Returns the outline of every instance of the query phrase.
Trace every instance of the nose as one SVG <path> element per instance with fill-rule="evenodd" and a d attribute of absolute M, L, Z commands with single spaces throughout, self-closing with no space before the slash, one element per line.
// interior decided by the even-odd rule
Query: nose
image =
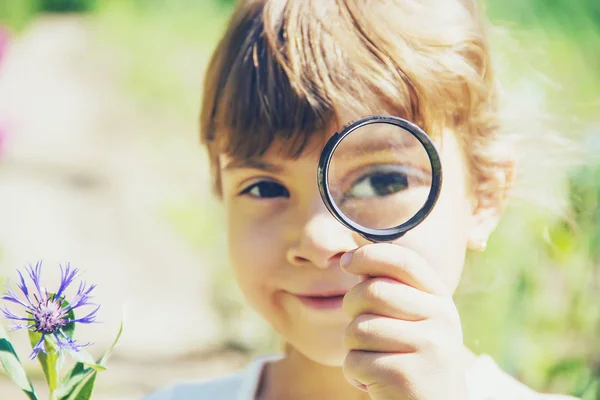
<path fill-rule="evenodd" d="M 325 207 L 320 199 L 316 203 L 312 210 L 298 225 L 294 224 L 295 225 L 292 243 L 289 247 L 287 253 L 287 259 L 292 265 L 301 266 L 314 266 L 323 269 L 338 265 L 340 257 L 346 252 L 355 249 L 357 245 L 352 232 L 346 228 L 333 217 Z"/>

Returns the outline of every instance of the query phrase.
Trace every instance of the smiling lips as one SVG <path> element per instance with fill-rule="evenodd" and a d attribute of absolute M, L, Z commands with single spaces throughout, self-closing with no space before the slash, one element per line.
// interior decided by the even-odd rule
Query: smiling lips
<path fill-rule="evenodd" d="M 310 294 L 296 294 L 295 296 L 305 305 L 310 308 L 320 310 L 333 310 L 342 308 L 343 298 L 347 291 L 339 291 L 335 292 L 328 293 Z"/>

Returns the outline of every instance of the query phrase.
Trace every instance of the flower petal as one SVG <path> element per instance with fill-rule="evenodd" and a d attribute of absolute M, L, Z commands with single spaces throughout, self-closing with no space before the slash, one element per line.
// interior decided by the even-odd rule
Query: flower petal
<path fill-rule="evenodd" d="M 100 305 L 99 304 L 96 308 L 87 315 L 83 317 L 77 319 L 69 320 L 68 323 L 83 323 L 85 324 L 92 323 L 96 322 L 96 319 L 97 313 L 100 307 Z"/>
<path fill-rule="evenodd" d="M 29 292 L 27 287 L 23 276 L 20 271 L 17 270 L 20 280 L 20 283 L 17 283 L 17 285 L 21 291 L 22 291 L 26 298 L 29 303 L 33 306 L 33 305 L 29 297 Z"/>
<path fill-rule="evenodd" d="M 67 263 L 65 270 L 62 265 L 60 265 L 61 273 L 61 283 L 59 288 L 56 293 L 55 298 L 60 298 L 63 293 L 66 289 L 73 281 L 79 272 L 77 268 L 71 269 L 70 263 Z"/>
<path fill-rule="evenodd" d="M 9 288 L 7 288 L 5 294 L 1 297 L 0 298 L 4 300 L 13 302 L 21 305 L 26 308 L 30 310 L 33 310 L 33 306 L 31 306 L 27 304 L 20 300 L 18 296 Z"/>
<path fill-rule="evenodd" d="M 45 300 L 45 298 L 43 293 L 41 289 L 40 283 L 41 273 L 42 261 L 38 261 L 34 268 L 30 263 L 29 265 L 26 269 L 31 279 L 35 286 L 40 297 L 39 302 L 41 302 Z"/>
<path fill-rule="evenodd" d="M 13 332 L 19 330 L 25 329 L 29 330 L 36 327 L 35 326 L 35 325 L 14 324 L 10 329 L 9 332 Z"/>
<path fill-rule="evenodd" d="M 35 359 L 37 355 L 38 355 L 40 351 L 46 353 L 46 351 L 44 343 L 44 339 L 46 334 L 42 332 L 42 334 L 41 338 L 38 343 L 34 346 L 32 353 L 30 355 L 30 359 Z"/>
<path fill-rule="evenodd" d="M 95 284 L 91 285 L 90 287 L 86 289 L 86 284 L 83 280 L 79 285 L 78 291 L 70 305 L 68 309 L 71 310 L 90 303 L 88 302 L 92 297 L 88 295 L 93 291 L 96 286 Z"/>
<path fill-rule="evenodd" d="M 19 317 L 6 308 L 0 308 L 0 310 L 6 319 L 16 320 L 23 321 L 34 321 L 34 319 L 32 318 Z"/>
<path fill-rule="evenodd" d="M 58 330 L 58 332 L 65 340 L 61 340 L 56 332 L 53 333 L 54 336 L 60 349 L 68 349 L 77 352 L 83 348 L 88 346 L 92 343 L 87 343 L 81 344 L 70 338 L 61 330 Z"/>

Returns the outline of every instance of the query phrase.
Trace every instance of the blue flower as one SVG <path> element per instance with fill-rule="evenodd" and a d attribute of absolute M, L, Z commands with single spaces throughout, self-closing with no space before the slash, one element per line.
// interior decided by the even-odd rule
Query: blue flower
<path fill-rule="evenodd" d="M 81 344 L 70 338 L 65 331 L 66 327 L 76 323 L 88 324 L 96 322 L 96 315 L 100 306 L 90 302 L 91 298 L 90 294 L 97 285 L 92 285 L 88 287 L 84 281 L 80 282 L 77 292 L 69 302 L 65 300 L 65 290 L 73 283 L 79 272 L 76 268 L 72 268 L 68 262 L 65 268 L 61 265 L 61 281 L 57 292 L 50 295 L 47 289 L 41 287 L 40 282 L 42 262 L 40 261 L 34 267 L 30 265 L 25 268 L 28 275 L 34 287 L 29 289 L 21 272 L 17 271 L 19 279 L 17 286 L 24 295 L 24 300 L 20 298 L 11 288 L 7 288 L 1 299 L 20 305 L 24 308 L 26 316 L 18 316 L 5 307 L 0 309 L 5 318 L 17 321 L 12 330 L 25 329 L 34 332 L 41 333 L 41 339 L 34 347 L 30 358 L 34 359 L 41 351 L 46 353 L 44 341 L 48 335 L 54 338 L 59 352 L 65 349 L 77 351 L 91 343 Z M 74 319 L 74 310 L 85 306 L 96 306 L 93 310 L 83 317 Z"/>

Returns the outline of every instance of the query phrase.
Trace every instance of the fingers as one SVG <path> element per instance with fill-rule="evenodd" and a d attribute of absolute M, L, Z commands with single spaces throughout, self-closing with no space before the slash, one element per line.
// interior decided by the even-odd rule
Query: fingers
<path fill-rule="evenodd" d="M 428 293 L 438 295 L 449 295 L 448 291 L 436 272 L 424 259 L 414 252 L 398 245 L 386 243 L 375 243 L 361 247 L 350 254 L 346 253 L 342 258 L 342 268 L 347 272 L 356 275 L 364 275 L 374 277 L 386 277 L 391 278 Z"/>
<path fill-rule="evenodd" d="M 346 350 L 351 351 L 359 350 L 363 351 L 389 353 L 412 353 L 418 351 L 423 345 L 423 341 L 419 334 L 423 330 L 417 325 L 425 322 L 414 323 L 370 314 L 363 314 L 353 320 L 347 328 L 343 340 L 343 345 Z"/>
<path fill-rule="evenodd" d="M 347 355 L 344 361 L 343 368 L 343 372 L 347 380 L 356 387 L 371 394 L 373 392 L 378 391 L 379 386 L 396 386 L 401 389 L 404 386 L 410 386 L 409 379 L 403 372 L 406 368 L 416 358 L 405 354 L 383 353 L 364 351 L 351 351 Z M 405 368 L 399 369 L 399 364 Z M 398 392 L 405 393 L 405 389 Z"/>
<path fill-rule="evenodd" d="M 366 351 L 350 351 L 345 358 L 343 365 L 343 372 L 347 381 L 357 388 L 368 393 L 370 398 L 375 399 L 467 399 L 465 376 L 464 370 L 460 367 L 456 357 L 446 357 L 445 359 L 432 355 L 425 356 L 418 353 L 405 354 L 399 353 L 386 353 Z"/>
<path fill-rule="evenodd" d="M 431 316 L 434 309 L 437 298 L 431 295 L 392 279 L 383 277 L 369 279 L 360 283 L 353 288 L 345 295 L 343 303 L 343 311 L 352 318 L 355 318 L 362 314 L 374 314 L 386 317 L 410 321 L 421 321 Z"/>

